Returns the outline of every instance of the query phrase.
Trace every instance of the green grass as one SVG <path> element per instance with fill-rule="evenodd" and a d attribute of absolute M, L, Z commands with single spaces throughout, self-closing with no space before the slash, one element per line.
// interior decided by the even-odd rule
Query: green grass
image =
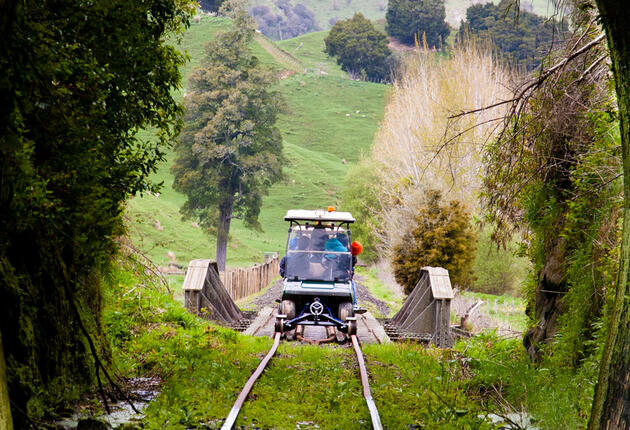
<path fill-rule="evenodd" d="M 597 362 L 588 363 L 578 372 L 571 369 L 531 363 L 519 339 L 508 340 L 485 334 L 459 343 L 450 351 L 411 343 L 369 344 L 363 346 L 373 396 L 385 428 L 468 429 L 502 428 L 490 425 L 487 418 L 489 412 L 501 415 L 516 411 L 529 413 L 538 428 L 570 429 L 583 427 L 587 417 L 597 372 Z M 104 332 L 111 345 L 113 365 L 120 377 L 159 377 L 163 382 L 158 397 L 147 407 L 142 429 L 219 428 L 244 384 L 272 344 L 271 339 L 250 337 L 212 324 L 190 314 L 167 294 L 161 284 L 145 275 L 141 267 L 128 266 L 110 275 L 105 289 L 103 322 Z M 362 395 L 355 358 L 350 348 L 332 345 L 319 347 L 283 342 L 268 368 L 255 386 L 239 416 L 235 427 L 287 429 L 303 428 L 338 429 L 371 429 L 369 413 Z"/>
<path fill-rule="evenodd" d="M 324 33 L 315 33 L 300 37 L 303 49 L 293 54 L 289 40 L 280 46 L 304 63 L 305 73 L 294 74 L 278 83 L 277 87 L 287 100 L 287 112 L 280 117 L 278 125 L 283 135 L 285 156 L 288 162 L 285 168 L 286 179 L 281 183 L 274 185 L 265 199 L 259 218 L 264 232 L 247 230 L 241 221 L 236 220 L 232 223 L 228 248 L 228 266 L 243 266 L 262 261 L 264 252 L 284 250 L 287 226 L 283 218 L 289 208 L 312 209 L 338 203 L 342 180 L 351 164 L 359 160 L 360 155 L 368 150 L 383 114 L 387 85 L 350 81 L 334 62 L 322 52 Z M 150 258 L 159 265 L 168 264 L 167 252 L 172 251 L 183 266 L 192 258 L 213 258 L 215 254 L 215 239 L 192 225 L 192 220 L 183 221 L 178 211 L 186 197 L 172 189 L 173 178 L 170 172 L 173 154 L 168 152 L 167 159 L 153 179 L 164 184 L 159 197 L 151 195 L 137 196 L 128 202 L 128 229 L 133 242 Z M 199 63 L 205 43 L 217 32 L 229 28 L 229 21 L 224 18 L 203 17 L 200 24 L 193 24 L 184 36 L 182 46 L 188 53 L 191 60 L 182 71 L 185 76 Z M 253 43 L 253 49 L 263 62 L 279 70 L 283 67 L 257 43 Z M 320 63 L 325 64 L 329 74 L 323 75 L 313 69 Z M 159 231 L 154 228 L 154 221 L 158 219 L 164 230 Z M 148 131 L 142 137 L 149 138 Z"/>

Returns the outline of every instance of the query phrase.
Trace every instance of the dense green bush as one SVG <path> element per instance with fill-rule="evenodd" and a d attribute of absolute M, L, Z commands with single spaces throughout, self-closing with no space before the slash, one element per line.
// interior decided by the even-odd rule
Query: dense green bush
<path fill-rule="evenodd" d="M 510 63 L 530 69 L 538 67 L 542 59 L 549 51 L 555 38 L 557 43 L 561 34 L 555 26 L 559 26 L 555 20 L 549 20 L 526 11 L 519 11 L 517 18 L 513 0 L 503 0 L 497 5 L 490 3 L 473 5 L 466 10 L 466 19 L 460 27 L 459 34 L 460 39 L 473 35 L 482 40 L 489 39 L 506 57 Z"/>
<path fill-rule="evenodd" d="M 0 111 L 0 321 L 15 428 L 27 428 L 45 412 L 49 413 L 79 388 L 84 389 L 95 380 L 93 349 L 105 361 L 107 352 L 97 347 L 101 332 L 101 280 L 116 249 L 115 237 L 122 233 L 123 203 L 129 195 L 155 189 L 148 180 L 179 127 L 180 107 L 171 94 L 179 84 L 184 56 L 164 41 L 182 28 L 192 12 L 191 4 L 183 0 L 148 1 L 114 0 L 105 2 L 39 1 L 12 2 L 3 12 L 0 27 L 3 39 L 0 57 L 2 105 Z M 138 137 L 138 129 L 153 129 L 156 136 Z"/>
<path fill-rule="evenodd" d="M 336 22 L 325 39 L 325 47 L 324 52 L 331 56 L 337 57 L 337 62 L 343 70 L 355 75 L 368 77 L 366 79 L 379 81 L 388 80 L 392 61 L 391 52 L 388 47 L 388 43 L 386 35 L 376 30 L 371 21 L 367 20 L 361 13 L 356 13 L 353 18 Z"/>
<path fill-rule="evenodd" d="M 445 20 L 446 15 L 445 10 L 444 0 L 389 0 L 386 15 L 386 31 L 391 36 L 397 37 L 402 43 L 411 44 L 417 42 L 422 43 L 424 37 L 426 41 L 429 48 L 442 47 L 451 30 Z"/>
<path fill-rule="evenodd" d="M 436 191 L 426 192 L 426 203 L 421 209 L 410 232 L 404 236 L 402 242 L 395 246 L 392 264 L 396 281 L 403 286 L 407 295 L 411 292 L 420 278 L 421 270 L 423 266 L 433 266 L 442 267 L 448 270 L 453 284 L 461 288 L 468 288 L 473 281 L 472 265 L 475 257 L 477 238 L 471 224 L 470 216 L 457 201 L 452 201 L 446 204 L 442 201 L 441 193 Z"/>

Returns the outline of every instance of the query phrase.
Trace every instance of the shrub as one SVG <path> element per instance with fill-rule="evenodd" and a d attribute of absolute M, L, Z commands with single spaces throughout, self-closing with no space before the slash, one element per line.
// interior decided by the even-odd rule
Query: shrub
<path fill-rule="evenodd" d="M 558 39 L 558 32 L 554 30 L 555 21 L 546 19 L 525 11 L 518 11 L 518 20 L 511 0 L 502 0 L 498 6 L 491 3 L 473 5 L 466 10 L 466 20 L 460 28 L 459 33 L 460 38 L 473 35 L 481 39 L 489 39 L 506 57 L 512 64 L 524 67 L 531 70 L 539 66 L 542 58 L 546 55 L 551 47 L 554 37 Z"/>
<path fill-rule="evenodd" d="M 403 43 L 412 44 L 417 40 L 422 40 L 424 36 L 429 47 L 440 47 L 448 36 L 450 32 L 449 27 L 445 20 L 446 15 L 445 10 L 444 0 L 389 0 L 386 16 L 386 30 L 389 35 L 396 37 Z"/>
<path fill-rule="evenodd" d="M 331 56 L 337 57 L 337 62 L 346 72 L 365 76 L 370 80 L 382 81 L 388 78 L 391 58 L 391 52 L 388 47 L 386 35 L 376 30 L 372 23 L 360 13 L 356 13 L 353 18 L 336 22 L 326 39 L 324 52 Z"/>
<path fill-rule="evenodd" d="M 360 259 L 371 263 L 376 261 L 380 255 L 378 241 L 377 232 L 380 228 L 380 223 L 375 214 L 376 210 L 379 206 L 377 191 L 379 187 L 380 179 L 378 173 L 380 166 L 374 161 L 367 159 L 352 167 L 345 178 L 342 199 L 344 209 L 350 211 L 357 221 L 352 228 L 352 237 L 363 244 L 363 250 Z"/>
<path fill-rule="evenodd" d="M 443 267 L 449 271 L 452 283 L 462 288 L 466 288 L 470 286 L 473 280 L 472 266 L 475 256 L 477 239 L 470 222 L 470 216 L 457 201 L 450 201 L 447 205 L 442 202 L 441 192 L 436 191 L 425 192 L 426 202 L 415 219 L 415 224 L 409 232 L 403 236 L 402 242 L 395 246 L 392 264 L 396 281 L 403 286 L 406 293 L 410 294 L 420 277 L 422 267 L 429 266 Z"/>

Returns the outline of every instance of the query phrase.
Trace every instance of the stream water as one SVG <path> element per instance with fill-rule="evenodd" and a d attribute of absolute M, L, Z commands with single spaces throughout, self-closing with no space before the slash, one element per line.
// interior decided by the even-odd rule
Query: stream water
<path fill-rule="evenodd" d="M 144 411 L 150 402 L 156 397 L 159 392 L 159 385 L 160 381 L 154 378 L 135 378 L 128 381 L 129 385 L 136 388 L 130 390 L 129 395 L 131 399 L 142 399 L 140 400 L 132 400 L 133 405 L 140 412 L 135 412 L 129 402 L 125 400 L 109 404 L 110 414 L 104 413 L 96 414 L 93 409 L 86 407 L 78 407 L 72 415 L 54 423 L 58 429 L 71 430 L 77 429 L 80 421 L 89 419 L 96 420 L 106 425 L 98 427 L 96 421 L 92 421 L 95 425 L 84 427 L 89 429 L 105 428 L 116 429 L 126 424 L 139 423 L 144 416 Z"/>

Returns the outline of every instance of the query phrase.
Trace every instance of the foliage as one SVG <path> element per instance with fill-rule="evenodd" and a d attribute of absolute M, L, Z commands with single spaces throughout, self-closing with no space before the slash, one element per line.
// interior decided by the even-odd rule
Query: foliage
<path fill-rule="evenodd" d="M 508 61 L 515 66 L 522 66 L 530 70 L 539 67 L 542 60 L 550 51 L 566 29 L 555 20 L 549 20 L 526 11 L 517 11 L 513 0 L 503 0 L 497 5 L 491 3 L 471 5 L 466 12 L 466 19 L 460 27 L 459 38 L 474 36 L 478 39 L 490 39 L 500 52 L 504 53 Z"/>
<path fill-rule="evenodd" d="M 164 150 L 178 130 L 179 107 L 170 94 L 180 81 L 179 68 L 185 57 L 164 41 L 186 25 L 193 8 L 183 0 L 137 2 L 115 0 L 107 2 L 10 2 L 12 8 L 3 8 L 0 91 L 3 101 L 0 110 L 0 298 L 3 308 L 0 325 L 8 367 L 11 400 L 16 428 L 26 428 L 28 413 L 32 420 L 94 381 L 93 360 L 87 336 L 95 343 L 95 353 L 106 361 L 106 351 L 99 349 L 101 301 L 100 278 L 116 248 L 113 238 L 122 233 L 122 203 L 129 195 L 155 189 L 147 178 L 164 156 Z M 136 137 L 137 130 L 151 127 L 156 135 L 150 141 Z"/>
<path fill-rule="evenodd" d="M 366 76 L 369 80 L 378 81 L 388 80 L 392 61 L 391 52 L 388 47 L 387 36 L 375 29 L 372 23 L 361 14 L 357 13 L 351 19 L 338 21 L 332 28 L 324 41 L 325 45 L 324 52 L 331 56 L 337 57 L 337 61 L 343 70 L 358 76 Z"/>
<path fill-rule="evenodd" d="M 384 425 L 388 428 L 403 428 L 414 425 L 429 428 L 497 428 L 491 422 L 491 413 L 508 417 L 515 411 L 528 411 L 539 428 L 580 428 L 588 410 L 596 367 L 594 362 L 577 374 L 566 368 L 547 366 L 538 369 L 530 363 L 518 339 L 507 340 L 483 334 L 457 344 L 453 350 L 442 350 L 412 343 L 366 344 L 362 349 L 366 358 L 372 393 Z M 272 343 L 269 339 L 246 336 L 218 327 L 189 314 L 139 268 L 132 265 L 115 272 L 105 294 L 105 329 L 114 342 L 113 350 L 116 366 L 127 376 L 142 377 L 148 375 L 164 380 L 159 395 L 148 407 L 141 426 L 148 429 L 200 427 L 220 427 L 239 391 Z M 321 428 L 354 428 L 360 421 L 369 426 L 369 414 L 364 401 L 352 351 L 345 348 L 282 343 L 278 352 L 250 395 L 236 425 L 267 428 L 292 429 L 306 422 Z M 118 337 L 120 322 L 134 321 L 131 331 Z M 283 408 L 268 408 L 275 398 L 282 401 Z M 303 390 L 304 379 L 311 381 L 310 390 Z"/>
<path fill-rule="evenodd" d="M 518 254 L 520 251 L 515 240 L 503 246 L 499 246 L 491 240 L 491 229 L 487 227 L 480 231 L 477 251 L 473 269 L 475 279 L 470 289 L 477 292 L 500 295 L 507 294 L 514 296 L 520 296 L 530 266 L 528 259 Z"/>
<path fill-rule="evenodd" d="M 530 418 L 532 427 L 554 429 L 568 429 L 583 428 L 590 408 L 597 368 L 596 362 L 591 362 L 577 373 L 572 369 L 545 362 L 538 366 L 531 363 L 519 339 L 502 339 L 491 333 L 478 335 L 473 338 L 461 341 L 454 346 L 454 350 L 464 355 L 468 366 L 469 378 L 465 383 L 464 390 L 468 396 L 476 397 L 480 396 L 489 409 L 496 415 L 513 419 L 519 414 Z"/>
<path fill-rule="evenodd" d="M 429 191 L 426 195 L 426 203 L 420 210 L 412 225 L 399 244 L 394 247 L 392 265 L 396 281 L 402 286 L 407 294 L 412 292 L 420 278 L 421 270 L 424 266 L 442 267 L 448 270 L 452 283 L 461 288 L 468 288 L 474 280 L 472 268 L 476 250 L 476 235 L 471 225 L 470 215 L 462 208 L 460 202 L 452 201 L 447 205 L 442 202 L 441 192 Z"/>
<path fill-rule="evenodd" d="M 228 232 L 232 218 L 242 216 L 247 226 L 260 229 L 258 220 L 262 199 L 272 184 L 281 178 L 282 164 L 282 138 L 275 124 L 281 108 L 281 99 L 277 91 L 269 89 L 274 80 L 270 72 L 260 66 L 257 57 L 252 55 L 249 46 L 254 33 L 249 17 L 243 9 L 234 9 L 234 30 L 220 34 L 208 44 L 202 66 L 191 73 L 186 101 L 185 128 L 175 149 L 178 155 L 172 168 L 175 177 L 173 187 L 188 197 L 181 210 L 185 216 L 198 218 L 205 229 L 217 228 L 217 260 L 220 270 L 224 270 Z"/>
<path fill-rule="evenodd" d="M 114 337 L 114 354 L 116 366 L 127 376 L 142 377 L 150 374 L 163 380 L 159 395 L 147 408 L 141 426 L 147 429 L 211 427 L 220 427 L 238 393 L 271 345 L 271 340 L 263 337 L 244 336 L 229 329 L 218 327 L 189 314 L 141 273 L 131 273 L 127 269 L 115 274 L 111 289 L 107 289 L 105 318 L 107 332 Z M 369 426 L 370 418 L 363 396 L 352 349 L 335 347 L 303 345 L 283 342 L 271 363 L 254 387 L 237 421 L 236 426 L 291 429 L 309 422 L 313 428 L 355 428 L 358 422 Z M 384 425 L 388 428 L 403 428 L 408 425 L 423 425 L 429 428 L 492 428 L 477 398 L 468 397 L 462 389 L 468 379 L 464 360 L 460 360 L 449 352 L 412 344 L 363 345 L 369 373 L 372 392 Z M 118 336 L 118 321 L 135 321 L 132 331 L 122 336 Z M 282 404 L 282 408 L 268 407 L 279 399 Z M 309 390 L 303 390 L 305 378 L 310 381 Z"/>
<path fill-rule="evenodd" d="M 304 5 L 300 3 L 294 6 L 287 0 L 276 0 L 275 5 L 282 14 L 274 14 L 267 5 L 255 5 L 250 9 L 250 13 L 256 20 L 258 24 L 258 29 L 266 36 L 276 40 L 282 40 L 292 38 L 307 33 L 319 30 L 313 12 Z"/>
<path fill-rule="evenodd" d="M 387 21 L 386 30 L 389 35 L 398 38 L 402 43 L 409 44 L 426 42 L 429 48 L 441 48 L 444 44 L 450 32 L 449 27 L 445 20 L 445 9 L 444 0 L 389 0 L 387 9 L 386 18 Z"/>
<path fill-rule="evenodd" d="M 382 228 L 378 219 L 374 213 L 379 206 L 378 193 L 380 178 L 377 169 L 379 165 L 373 160 L 365 159 L 349 170 L 345 179 L 342 195 L 343 209 L 351 212 L 357 221 L 352 227 L 352 238 L 362 243 L 363 249 L 360 259 L 370 263 L 375 262 L 379 256 L 378 249 L 379 245 L 376 232 Z"/>
<path fill-rule="evenodd" d="M 554 343 L 554 347 L 545 349 L 560 362 L 578 366 L 598 349 L 592 341 L 597 334 L 592 329 L 601 319 L 607 297 L 614 284 L 619 240 L 618 220 L 621 184 L 618 179 L 620 167 L 616 114 L 607 79 L 607 67 L 599 63 L 603 48 L 595 48 L 582 55 L 581 61 L 567 65 L 552 80 L 541 83 L 537 90 L 526 98 L 518 109 L 522 116 L 511 125 L 496 143 L 489 147 L 485 197 L 489 215 L 498 227 L 494 238 L 501 240 L 509 236 L 510 226 L 522 226 L 528 255 L 533 265 L 534 278 L 528 292 L 530 315 L 535 324 L 524 337 L 532 357 L 541 359 L 543 343 Z M 592 31 L 584 32 L 584 28 L 577 28 L 566 50 L 581 46 L 598 35 Z M 558 56 L 569 55 L 563 51 Z"/>

